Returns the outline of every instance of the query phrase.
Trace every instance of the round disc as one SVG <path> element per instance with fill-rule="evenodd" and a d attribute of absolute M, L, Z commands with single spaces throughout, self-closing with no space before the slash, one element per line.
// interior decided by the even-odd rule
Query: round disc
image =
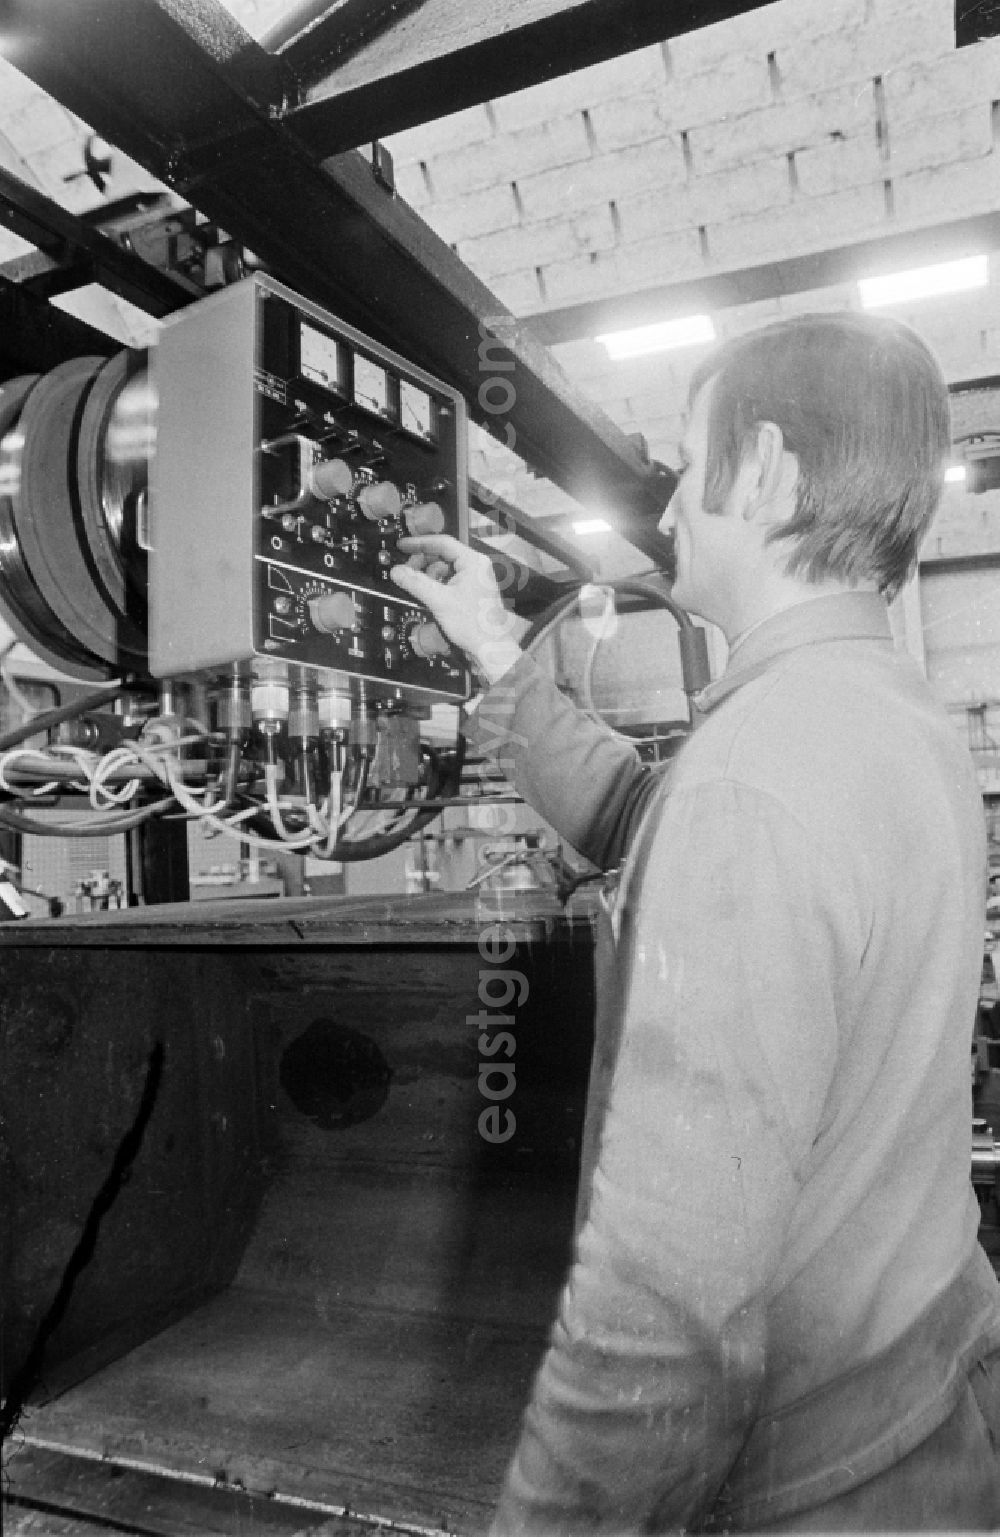
<path fill-rule="evenodd" d="M 141 541 L 141 514 L 147 492 L 149 463 L 155 446 L 155 397 L 144 351 L 122 351 L 107 361 L 98 373 L 83 402 L 77 449 L 77 484 L 82 523 L 92 561 L 105 594 L 116 615 L 146 631 L 147 622 L 147 559 Z"/>
<path fill-rule="evenodd" d="M 32 390 L 22 411 L 21 424 L 24 440 L 19 491 L 11 498 L 15 527 L 28 569 L 47 604 L 92 656 L 127 671 L 147 671 L 146 637 L 134 622 L 114 612 L 98 578 L 77 510 L 76 475 L 78 427 L 84 398 L 104 359 L 85 357 L 70 360 L 47 373 Z"/>
<path fill-rule="evenodd" d="M 20 418 L 24 404 L 38 380 L 37 374 L 6 381 L 0 390 L 0 614 L 14 634 L 38 657 L 57 670 L 87 680 L 99 680 L 109 676 L 108 669 L 95 667 L 93 661 L 46 603 L 35 585 L 25 564 L 13 522 L 12 497 L 19 491 L 23 442 Z"/>

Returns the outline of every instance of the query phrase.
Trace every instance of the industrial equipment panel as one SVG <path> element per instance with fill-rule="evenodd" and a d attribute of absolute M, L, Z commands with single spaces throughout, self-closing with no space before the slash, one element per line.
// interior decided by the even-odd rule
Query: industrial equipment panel
<path fill-rule="evenodd" d="M 395 549 L 401 534 L 441 532 L 467 538 L 466 423 L 464 400 L 445 384 L 265 276 L 257 275 L 168 319 L 154 353 L 152 370 L 158 399 L 157 447 L 150 478 L 150 667 L 154 676 L 177 676 L 261 658 L 333 672 L 337 686 L 368 697 L 419 705 L 468 697 L 469 673 L 419 607 L 391 582 L 390 569 L 403 558 Z"/>

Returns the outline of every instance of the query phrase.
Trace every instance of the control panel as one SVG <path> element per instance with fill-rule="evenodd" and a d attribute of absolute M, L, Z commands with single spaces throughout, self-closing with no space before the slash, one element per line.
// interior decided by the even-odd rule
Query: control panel
<path fill-rule="evenodd" d="M 337 673 L 336 685 L 372 699 L 418 704 L 467 698 L 470 676 L 427 613 L 391 583 L 390 568 L 404 558 L 396 549 L 401 535 L 442 532 L 467 538 L 466 423 L 464 400 L 439 380 L 266 277 L 257 275 L 165 321 L 152 366 L 158 401 L 157 447 L 150 478 L 150 668 L 155 676 L 175 676 L 259 658 Z"/>

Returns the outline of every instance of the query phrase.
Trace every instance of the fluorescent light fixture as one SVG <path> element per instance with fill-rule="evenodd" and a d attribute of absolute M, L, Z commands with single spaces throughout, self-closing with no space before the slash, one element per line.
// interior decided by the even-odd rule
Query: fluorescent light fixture
<path fill-rule="evenodd" d="M 863 307 L 870 308 L 979 288 L 989 285 L 989 260 L 987 255 L 980 255 L 889 275 L 859 280 L 858 286 Z"/>
<path fill-rule="evenodd" d="M 603 518 L 595 517 L 574 521 L 572 527 L 575 534 L 584 536 L 612 532 L 612 525 Z"/>
<path fill-rule="evenodd" d="M 965 465 L 951 465 L 946 468 L 944 478 L 946 483 L 964 483 L 967 478 L 967 471 Z"/>
<path fill-rule="evenodd" d="M 715 341 L 716 332 L 711 317 L 707 315 L 695 315 L 619 332 L 599 335 L 596 339 L 604 345 L 610 357 L 617 360 L 640 356 L 660 351 Z"/>

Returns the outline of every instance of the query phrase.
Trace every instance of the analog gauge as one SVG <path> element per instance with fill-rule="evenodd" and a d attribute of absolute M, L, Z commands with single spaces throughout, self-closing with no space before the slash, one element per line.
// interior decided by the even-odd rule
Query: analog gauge
<path fill-rule="evenodd" d="M 328 389 L 342 392 L 341 347 L 335 339 L 307 325 L 302 325 L 300 335 L 300 373 L 302 377 Z"/>
<path fill-rule="evenodd" d="M 400 383 L 401 417 L 401 425 L 409 432 L 419 437 L 430 440 L 434 438 L 434 420 L 432 399 L 427 393 L 404 379 Z"/>
<path fill-rule="evenodd" d="M 390 415 L 389 390 L 389 381 L 385 369 L 357 353 L 354 359 L 354 399 L 357 405 L 369 411 L 382 416 Z"/>

